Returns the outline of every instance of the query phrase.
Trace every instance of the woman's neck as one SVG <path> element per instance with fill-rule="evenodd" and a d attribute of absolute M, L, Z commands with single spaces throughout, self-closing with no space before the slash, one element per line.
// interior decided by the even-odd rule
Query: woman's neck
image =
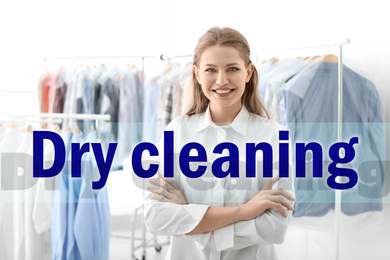
<path fill-rule="evenodd" d="M 210 108 L 209 106 L 211 118 L 214 123 L 218 125 L 227 125 L 233 122 L 235 118 L 238 114 L 242 108 L 242 104 L 237 105 L 230 107 L 223 107 L 217 106 L 219 107 L 212 106 L 210 103 Z"/>

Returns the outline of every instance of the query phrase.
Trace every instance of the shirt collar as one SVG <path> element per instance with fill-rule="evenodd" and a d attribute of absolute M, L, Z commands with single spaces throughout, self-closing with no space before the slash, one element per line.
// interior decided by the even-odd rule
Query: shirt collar
<path fill-rule="evenodd" d="M 247 134 L 246 133 L 246 130 L 249 118 L 249 112 L 246 108 L 244 104 L 240 111 L 231 124 L 222 127 L 224 127 L 225 128 L 230 127 L 237 132 L 243 135 Z M 208 127 L 221 127 L 217 125 L 213 122 L 211 118 L 209 106 L 208 106 L 198 126 L 197 131 L 198 132 L 202 131 Z"/>
<path fill-rule="evenodd" d="M 312 64 L 307 67 L 306 67 L 300 72 L 299 73 L 300 76 L 295 76 L 288 82 L 287 89 L 298 97 L 303 98 L 305 95 L 313 78 L 317 72 L 317 71 L 322 63 L 322 62 L 318 61 L 314 61 Z"/>

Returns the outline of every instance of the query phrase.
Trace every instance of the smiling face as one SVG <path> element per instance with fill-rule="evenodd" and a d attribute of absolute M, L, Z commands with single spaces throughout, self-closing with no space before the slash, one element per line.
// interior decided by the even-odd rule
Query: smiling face
<path fill-rule="evenodd" d="M 204 94 L 210 102 L 209 105 L 211 111 L 219 111 L 222 109 L 230 109 L 226 111 L 240 111 L 242 104 L 242 96 L 245 90 L 246 83 L 250 80 L 253 70 L 253 63 L 246 67 L 244 61 L 240 56 L 239 52 L 236 48 L 228 46 L 223 46 L 215 45 L 205 49 L 200 58 L 199 66 L 194 65 L 194 72 Z"/>

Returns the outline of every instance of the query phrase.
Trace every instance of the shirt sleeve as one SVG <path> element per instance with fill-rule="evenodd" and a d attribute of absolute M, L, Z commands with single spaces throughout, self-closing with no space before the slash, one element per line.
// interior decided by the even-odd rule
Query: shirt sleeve
<path fill-rule="evenodd" d="M 145 209 L 145 225 L 151 233 L 158 235 L 183 235 L 191 231 L 199 224 L 206 212 L 209 206 L 208 205 L 194 204 L 181 205 L 168 202 L 159 202 L 145 197 L 144 203 Z M 200 240 L 200 237 L 194 237 L 194 239 L 199 238 Z M 191 236 L 186 236 L 190 238 Z"/>
<path fill-rule="evenodd" d="M 288 210 L 284 207 L 287 212 L 288 217 L 286 219 L 277 209 L 269 209 L 257 218 L 251 220 L 238 222 L 214 231 L 214 238 L 217 251 L 228 250 L 236 250 L 257 244 L 279 244 L 283 243 L 289 222 L 292 216 L 292 211 Z M 294 194 L 292 182 L 292 178 L 288 178 L 286 179 L 281 179 L 274 184 L 273 188 L 278 186 L 290 191 L 294 197 Z"/>

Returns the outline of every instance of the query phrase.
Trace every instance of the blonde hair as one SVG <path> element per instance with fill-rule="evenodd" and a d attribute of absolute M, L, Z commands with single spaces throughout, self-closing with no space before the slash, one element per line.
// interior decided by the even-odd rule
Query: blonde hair
<path fill-rule="evenodd" d="M 236 30 L 226 27 L 222 28 L 218 27 L 213 27 L 208 30 L 199 40 L 194 52 L 193 61 L 193 65 L 199 66 L 199 62 L 202 54 L 208 47 L 215 46 L 229 46 L 237 49 L 246 66 L 249 66 L 251 62 L 250 57 L 250 50 L 248 42 L 242 34 Z M 260 116 L 270 118 L 269 115 L 259 97 L 258 90 L 258 74 L 255 66 L 250 81 L 246 85 L 242 98 L 242 102 L 249 112 L 256 114 Z M 209 103 L 209 101 L 204 94 L 194 72 L 192 72 L 192 77 L 191 77 L 194 93 L 194 100 L 192 106 L 186 114 L 189 116 L 205 112 Z"/>

